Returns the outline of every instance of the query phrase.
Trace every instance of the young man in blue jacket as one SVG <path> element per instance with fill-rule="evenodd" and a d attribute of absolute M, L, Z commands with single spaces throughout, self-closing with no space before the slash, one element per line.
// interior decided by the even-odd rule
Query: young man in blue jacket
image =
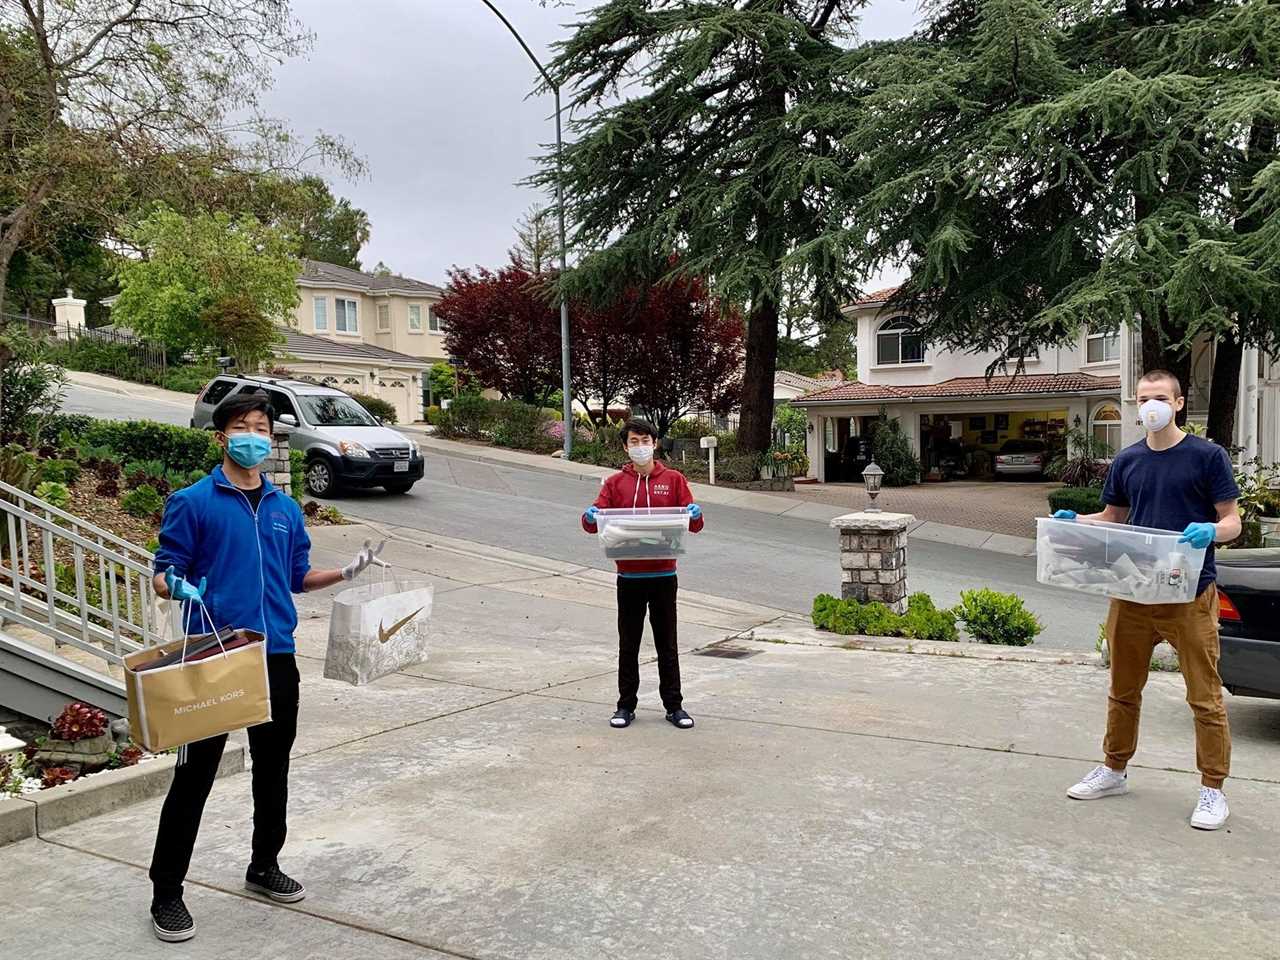
<path fill-rule="evenodd" d="M 261 631 L 267 638 L 267 664 L 272 721 L 249 728 L 254 806 L 252 852 L 245 880 L 246 888 L 280 902 L 297 902 L 305 897 L 304 887 L 281 871 L 276 859 L 285 842 L 289 755 L 296 735 L 300 679 L 293 652 L 297 616 L 291 594 L 325 588 L 352 579 L 376 560 L 377 549 L 366 547 L 343 569 L 312 570 L 309 561 L 310 542 L 300 508 L 290 496 L 274 487 L 258 469 L 271 452 L 272 415 L 267 394 L 257 390 L 228 397 L 214 412 L 215 438 L 224 451 L 223 462 L 209 477 L 172 495 L 167 502 L 156 557 L 155 589 L 159 596 L 183 602 L 183 621 L 194 634 L 227 627 Z M 202 815 L 226 741 L 224 735 L 184 745 L 161 814 L 150 873 L 153 886 L 152 921 L 156 937 L 169 943 L 190 940 L 196 927 L 183 901 L 183 889 Z"/>

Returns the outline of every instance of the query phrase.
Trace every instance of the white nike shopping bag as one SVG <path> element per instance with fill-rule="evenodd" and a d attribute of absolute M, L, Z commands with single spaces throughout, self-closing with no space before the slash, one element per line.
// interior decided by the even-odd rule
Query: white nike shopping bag
<path fill-rule="evenodd" d="M 341 591 L 333 601 L 324 677 L 358 685 L 366 684 L 427 659 L 428 622 L 433 605 L 433 586 L 423 580 L 401 580 L 393 576 Z"/>

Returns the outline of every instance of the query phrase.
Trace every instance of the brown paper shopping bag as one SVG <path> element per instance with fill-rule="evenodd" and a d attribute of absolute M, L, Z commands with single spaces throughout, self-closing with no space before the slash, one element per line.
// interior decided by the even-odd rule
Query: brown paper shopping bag
<path fill-rule="evenodd" d="M 266 662 L 266 639 L 262 634 L 251 631 L 219 631 L 218 650 L 200 659 L 183 661 L 181 651 L 199 648 L 210 635 L 189 637 L 126 656 L 124 661 L 130 728 L 134 739 L 149 751 L 156 752 L 272 720 Z M 178 651 L 177 663 L 148 668 L 156 659 Z M 241 646 L 231 646 L 232 638 Z"/>

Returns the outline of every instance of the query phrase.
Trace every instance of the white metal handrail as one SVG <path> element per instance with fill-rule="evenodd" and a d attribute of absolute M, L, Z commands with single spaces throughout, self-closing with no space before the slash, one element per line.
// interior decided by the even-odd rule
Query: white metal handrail
<path fill-rule="evenodd" d="M 67 645 L 119 665 L 125 655 L 161 643 L 163 631 L 157 612 L 153 583 L 153 555 L 148 551 L 6 483 L 0 481 L 0 621 L 12 621 L 50 636 L 57 646 Z"/>

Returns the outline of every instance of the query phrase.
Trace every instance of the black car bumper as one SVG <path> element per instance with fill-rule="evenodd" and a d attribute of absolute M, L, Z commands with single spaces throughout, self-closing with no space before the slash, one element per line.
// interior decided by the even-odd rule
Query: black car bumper
<path fill-rule="evenodd" d="M 421 457 L 407 461 L 375 458 L 353 458 L 343 456 L 337 466 L 338 479 L 344 485 L 354 487 L 367 487 L 416 482 L 424 476 L 424 462 Z M 396 470 L 396 464 L 408 464 L 405 470 Z"/>
<path fill-rule="evenodd" d="M 1219 673 L 1223 683 L 1232 694 L 1245 696 L 1280 698 L 1280 643 L 1231 636 L 1224 633 L 1220 637 Z"/>

